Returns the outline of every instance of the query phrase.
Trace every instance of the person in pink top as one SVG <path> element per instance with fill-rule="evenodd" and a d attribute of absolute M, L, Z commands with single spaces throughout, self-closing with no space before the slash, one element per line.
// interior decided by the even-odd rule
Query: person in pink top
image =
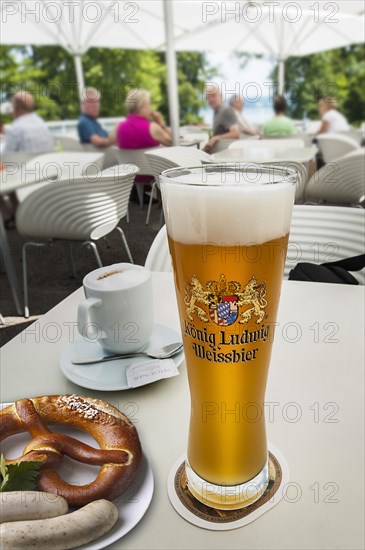
<path fill-rule="evenodd" d="M 168 146 L 172 143 L 170 130 L 166 126 L 163 118 L 161 114 L 152 110 L 150 96 L 148 91 L 141 89 L 133 89 L 127 96 L 125 103 L 127 113 L 127 117 L 124 121 L 120 123 L 117 129 L 117 144 L 120 149 L 137 149 L 150 148 L 162 145 Z"/>

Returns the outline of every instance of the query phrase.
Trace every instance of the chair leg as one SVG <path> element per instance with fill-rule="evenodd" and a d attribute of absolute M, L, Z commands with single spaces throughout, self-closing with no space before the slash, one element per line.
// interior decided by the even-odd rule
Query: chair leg
<path fill-rule="evenodd" d="M 128 223 L 130 222 L 129 211 L 129 206 L 128 206 L 126 218 L 126 222 Z"/>
<path fill-rule="evenodd" d="M 134 261 L 129 248 L 124 232 L 120 227 L 115 228 L 118 230 L 120 234 L 123 241 L 123 243 L 130 261 L 130 263 L 134 264 Z"/>
<path fill-rule="evenodd" d="M 155 181 L 153 183 L 150 196 L 147 214 L 146 220 L 145 224 L 148 225 L 149 223 L 150 216 L 153 200 L 153 199 L 157 184 L 155 179 Z"/>
<path fill-rule="evenodd" d="M 76 273 L 74 259 L 72 249 L 71 242 L 67 241 L 69 242 L 64 242 L 64 246 L 68 265 L 69 271 L 69 277 L 75 279 L 76 277 Z"/>
<path fill-rule="evenodd" d="M 22 257 L 23 279 L 24 305 L 24 314 L 25 318 L 29 318 L 29 307 L 28 292 L 27 269 L 27 260 L 26 258 L 27 248 L 31 246 L 36 247 L 44 247 L 48 245 L 46 243 L 26 242 L 22 248 Z"/>
<path fill-rule="evenodd" d="M 86 241 L 82 244 L 85 246 L 88 246 L 93 250 L 96 260 L 98 264 L 98 267 L 103 267 L 103 265 L 95 242 L 91 241 Z"/>
<path fill-rule="evenodd" d="M 143 209 L 144 195 L 144 184 L 142 183 L 135 183 L 137 193 L 140 205 L 140 209 L 142 210 Z"/>

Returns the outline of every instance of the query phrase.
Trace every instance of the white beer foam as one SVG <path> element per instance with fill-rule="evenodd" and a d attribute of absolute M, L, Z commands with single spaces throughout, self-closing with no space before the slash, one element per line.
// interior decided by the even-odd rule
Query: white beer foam
<path fill-rule="evenodd" d="M 233 246 L 237 244 L 246 245 L 251 243 L 260 244 L 284 236 L 289 232 L 296 185 L 283 178 L 280 174 L 252 173 L 224 172 L 204 173 L 204 181 L 202 181 L 202 171 L 184 174 L 183 168 L 182 174 L 175 178 L 166 179 L 167 183 L 161 177 L 161 186 L 168 234 L 176 241 L 186 244 L 212 243 Z M 196 182 L 200 185 L 184 185 Z M 281 182 L 272 184 L 274 180 Z M 224 185 L 221 184 L 224 177 Z"/>
<path fill-rule="evenodd" d="M 148 280 L 150 272 L 142 267 L 141 268 L 120 264 L 113 265 L 98 269 L 88 274 L 85 279 L 86 284 L 91 287 L 98 290 L 118 290 L 132 288 Z"/>

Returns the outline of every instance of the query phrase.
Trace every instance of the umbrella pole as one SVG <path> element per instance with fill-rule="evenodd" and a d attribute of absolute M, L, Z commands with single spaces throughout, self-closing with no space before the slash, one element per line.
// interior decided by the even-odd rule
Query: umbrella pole
<path fill-rule="evenodd" d="M 281 59 L 279 59 L 278 76 L 279 83 L 278 84 L 278 91 L 279 95 L 283 95 L 285 82 L 285 60 Z"/>
<path fill-rule="evenodd" d="M 83 98 L 83 91 L 85 87 L 83 68 L 81 54 L 74 54 L 74 60 L 76 76 L 77 81 L 78 93 L 80 101 L 81 102 Z"/>
<path fill-rule="evenodd" d="M 172 141 L 173 145 L 179 145 L 179 103 L 177 77 L 176 58 L 173 33 L 173 11 L 172 2 L 164 0 L 164 7 L 165 32 L 166 42 L 166 60 L 167 68 L 168 90 L 169 112 L 171 129 L 172 131 Z"/>

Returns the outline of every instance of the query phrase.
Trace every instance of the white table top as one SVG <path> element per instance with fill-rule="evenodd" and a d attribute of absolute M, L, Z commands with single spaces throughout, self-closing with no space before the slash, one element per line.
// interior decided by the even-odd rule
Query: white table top
<path fill-rule="evenodd" d="M 269 147 L 255 147 L 255 143 L 253 140 L 251 145 L 241 149 L 226 149 L 212 155 L 213 161 L 216 162 L 241 162 L 260 163 L 283 162 L 291 162 L 306 163 L 313 159 L 316 153 L 316 147 L 290 148 L 279 150 Z"/>
<path fill-rule="evenodd" d="M 171 506 L 167 495 L 166 482 L 171 466 L 186 449 L 189 409 L 189 396 L 185 366 L 180 367 L 180 376 L 127 392 L 101 392 L 85 390 L 67 381 L 59 370 L 58 359 L 62 349 L 77 335 L 76 320 L 77 306 L 83 295 L 81 288 L 1 349 L 1 401 L 8 401 L 27 396 L 67 392 L 96 396 L 120 407 L 131 406 L 144 450 L 154 471 L 155 491 L 151 506 L 142 520 L 128 535 L 110 547 L 116 549 L 245 549 L 359 549 L 364 547 L 364 495 L 363 491 L 364 423 L 363 393 L 364 383 L 364 287 L 284 281 L 266 400 L 272 417 L 266 412 L 268 439 L 286 455 L 291 471 L 291 485 L 286 498 L 263 516 L 244 528 L 223 532 L 216 532 L 200 529 L 184 521 Z M 178 327 L 178 320 L 172 275 L 164 273 L 153 276 L 157 320 Z"/>
<path fill-rule="evenodd" d="M 38 155 L 26 162 L 9 162 L 9 166 L 0 171 L 0 184 L 1 194 L 7 194 L 25 187 L 41 183 L 49 183 L 56 180 L 82 177 L 85 168 L 90 167 L 90 172 L 85 176 L 93 177 L 101 172 L 103 159 L 105 151 L 101 150 L 96 152 L 54 152 Z"/>
<path fill-rule="evenodd" d="M 41 183 L 51 183 L 57 176 L 58 172 L 56 166 L 50 166 L 45 169 L 39 165 L 34 169 L 29 169 L 25 163 L 23 165 L 9 169 L 6 168 L 0 171 L 0 191 L 1 195 L 5 195 L 24 187 Z"/>

